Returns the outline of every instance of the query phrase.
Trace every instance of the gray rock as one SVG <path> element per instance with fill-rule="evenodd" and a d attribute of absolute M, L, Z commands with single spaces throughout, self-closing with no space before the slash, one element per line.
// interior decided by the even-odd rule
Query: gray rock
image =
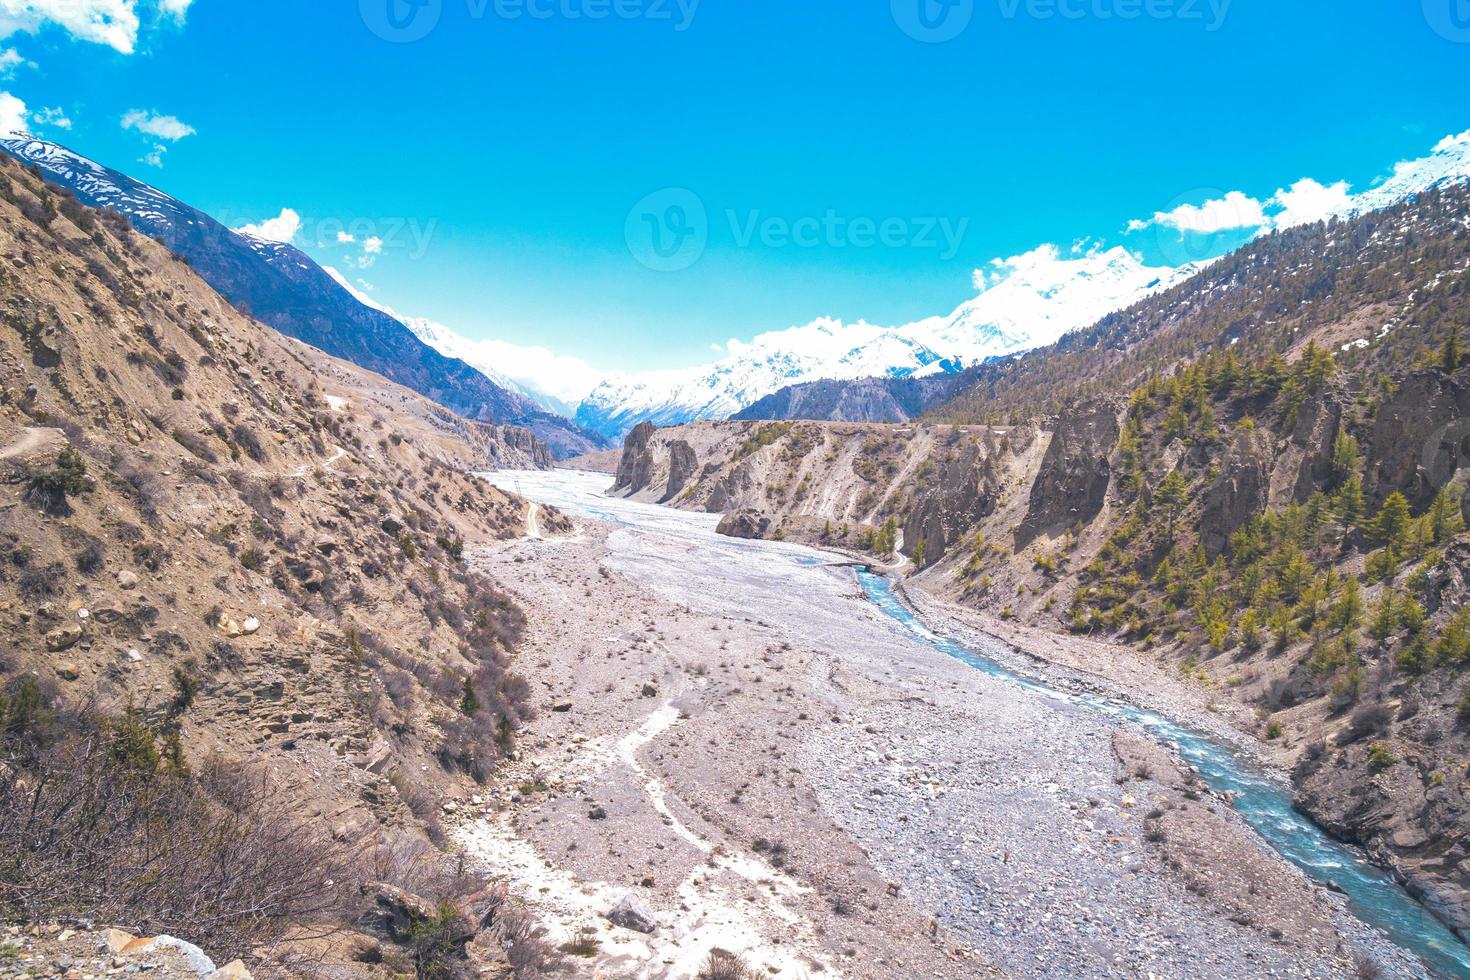
<path fill-rule="evenodd" d="M 636 426 L 625 438 L 623 452 L 617 471 L 613 491 L 627 495 L 632 495 L 648 487 L 652 481 L 654 459 L 649 445 L 656 428 L 652 422 L 646 421 Z"/>
<path fill-rule="evenodd" d="M 45 633 L 45 644 L 48 651 L 55 652 L 66 650 L 80 641 L 84 633 L 80 626 L 71 625 L 57 628 Z"/>
<path fill-rule="evenodd" d="M 759 539 L 765 537 L 772 525 L 771 518 L 751 510 L 739 510 L 726 515 L 722 518 L 717 527 L 717 533 L 731 537 L 747 539 Z"/>
<path fill-rule="evenodd" d="M 630 894 L 625 896 L 604 916 L 613 924 L 626 929 L 646 934 L 655 932 L 656 924 L 651 913 Z"/>

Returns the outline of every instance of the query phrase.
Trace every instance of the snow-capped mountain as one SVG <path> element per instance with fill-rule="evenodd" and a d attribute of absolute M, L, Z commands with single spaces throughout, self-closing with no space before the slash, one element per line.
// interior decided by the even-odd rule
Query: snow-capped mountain
<path fill-rule="evenodd" d="M 1448 136 L 1437 144 L 1428 156 L 1396 164 L 1392 174 L 1378 184 L 1352 197 L 1350 206 L 1339 216 L 1351 217 L 1390 206 L 1408 197 L 1442 185 L 1470 180 L 1470 129 L 1460 134 Z"/>
<path fill-rule="evenodd" d="M 850 380 L 869 377 L 910 377 L 957 371 L 990 358 L 1043 345 L 1191 275 L 1195 267 L 1150 267 L 1123 247 L 1064 257 L 1055 246 L 1045 246 L 995 263 L 975 274 L 980 293 L 950 314 L 895 327 L 821 319 L 803 326 L 762 334 L 749 343 L 731 341 L 727 358 L 693 369 L 610 378 L 584 398 L 575 418 L 578 424 L 605 435 L 617 437 L 645 418 L 663 426 L 701 418 L 723 418 L 784 387 L 816 380 Z"/>
<path fill-rule="evenodd" d="M 1055 246 L 1045 245 L 1016 257 L 995 261 L 974 275 L 979 294 L 950 314 L 891 328 L 826 320 L 761 335 L 748 344 L 731 341 L 727 358 L 693 369 L 610 377 L 584 398 L 575 418 L 584 427 L 615 438 L 645 418 L 661 424 L 727 416 L 785 387 L 821 380 L 922 376 L 959 370 L 990 358 L 1043 346 L 1193 275 L 1201 266 L 1150 266 L 1122 246 L 1066 256 Z M 1344 184 L 1327 187 L 1308 180 L 1324 204 L 1295 215 L 1298 221 L 1353 217 L 1389 206 L 1433 187 L 1470 179 L 1470 133 L 1447 136 L 1426 156 L 1398 163 L 1386 178 L 1356 195 Z"/>

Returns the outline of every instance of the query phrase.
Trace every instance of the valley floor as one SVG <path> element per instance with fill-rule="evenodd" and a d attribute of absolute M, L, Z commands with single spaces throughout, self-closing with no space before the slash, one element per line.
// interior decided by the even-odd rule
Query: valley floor
<path fill-rule="evenodd" d="M 489 799 L 460 806 L 459 838 L 484 871 L 505 875 L 559 943 L 578 952 L 579 976 L 693 977 L 716 947 L 741 954 L 755 974 L 781 976 L 1343 976 L 1357 952 L 1372 956 L 1388 975 L 1416 975 L 1421 969 L 1342 910 L 1338 900 L 1264 847 L 1225 802 L 1201 790 L 1165 751 L 1095 715 L 1018 689 L 937 652 L 874 610 L 841 558 L 789 544 L 738 541 L 714 535 L 714 517 L 601 497 L 606 475 L 494 473 L 491 479 L 579 517 L 574 535 L 514 541 L 475 556 L 532 614 L 522 672 L 543 682 L 534 697 L 539 715 L 521 732 L 518 755 Z M 628 896 L 653 920 L 651 934 L 614 925 L 603 916 Z M 1205 727 L 1224 727 L 1182 692 L 1167 709 Z"/>

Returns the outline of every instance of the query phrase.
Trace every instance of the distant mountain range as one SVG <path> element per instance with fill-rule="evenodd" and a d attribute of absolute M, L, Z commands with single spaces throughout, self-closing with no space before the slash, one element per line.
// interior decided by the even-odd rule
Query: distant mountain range
<path fill-rule="evenodd" d="M 606 447 L 643 420 L 669 426 L 697 419 L 794 417 L 898 421 L 920 414 L 947 394 L 961 376 L 994 359 L 1039 348 L 1180 283 L 1200 270 L 1200 264 L 1152 266 L 1123 246 L 1066 252 L 1049 244 L 976 270 L 977 295 L 949 314 L 891 327 L 826 318 L 730 343 L 725 358 L 684 369 L 601 376 L 578 358 L 492 339 L 472 340 L 433 320 L 402 315 L 370 298 L 292 246 L 238 232 L 148 186 L 44 140 L 0 139 L 0 149 L 38 167 L 90 204 L 114 208 L 184 257 L 221 293 L 276 329 L 398 381 L 468 417 L 527 426 L 563 457 Z M 1357 195 L 1344 184 L 1311 186 L 1314 207 L 1262 219 L 1261 231 L 1332 217 L 1347 218 L 1387 207 L 1430 188 L 1470 177 L 1470 132 L 1444 139 L 1425 157 L 1398 164 L 1388 177 Z"/>
<path fill-rule="evenodd" d="M 585 432 L 521 393 L 496 383 L 480 371 L 425 344 L 403 323 L 380 308 L 367 305 L 297 247 L 231 230 L 202 212 L 118 171 L 112 170 L 56 144 L 32 138 L 0 139 L 0 150 L 40 170 L 50 181 L 67 187 L 86 205 L 118 211 L 139 231 L 162 242 L 238 308 L 280 332 L 389 378 L 470 419 L 527 427 L 563 457 L 603 447 L 602 438 Z"/>
<path fill-rule="evenodd" d="M 913 378 L 955 373 L 990 358 L 1043 345 L 1187 277 L 1195 268 L 1150 267 L 1122 247 L 1067 257 L 1048 245 L 976 273 L 979 294 L 950 314 L 893 328 L 825 319 L 800 327 L 763 334 L 748 344 L 732 342 L 729 355 L 713 364 L 685 370 L 609 379 L 593 390 L 578 408 L 575 419 L 583 427 L 609 435 L 619 435 L 646 418 L 662 426 L 702 418 L 726 418 L 787 386 L 824 380 Z"/>

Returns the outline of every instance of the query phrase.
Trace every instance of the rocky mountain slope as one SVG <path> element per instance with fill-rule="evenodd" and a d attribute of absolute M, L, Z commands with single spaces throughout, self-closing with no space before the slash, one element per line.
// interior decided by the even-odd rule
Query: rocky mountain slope
<path fill-rule="evenodd" d="M 847 381 L 824 380 L 788 386 L 762 398 L 730 417 L 736 420 L 761 420 L 802 419 L 859 422 L 909 422 L 949 398 L 962 375 L 940 375 L 926 378 L 870 378 Z"/>
<path fill-rule="evenodd" d="M 1463 934 L 1470 932 L 1470 785 L 1462 762 L 1470 748 L 1470 620 L 1469 447 L 1470 359 L 1459 337 L 1470 337 L 1470 189 L 1447 186 L 1376 214 L 1268 235 L 1182 284 L 1042 350 L 975 369 L 970 387 L 919 426 L 863 426 L 809 422 L 726 423 L 631 433 L 617 480 L 622 492 L 725 512 L 728 533 L 795 537 L 909 563 L 910 584 L 988 616 L 993 629 L 1104 641 L 1170 665 L 1216 700 L 1252 708 L 1254 735 L 1293 772 L 1300 806 L 1336 834 L 1365 846 Z"/>
<path fill-rule="evenodd" d="M 207 215 L 143 183 L 51 143 L 33 139 L 0 139 L 0 150 L 43 171 L 48 179 L 72 190 L 83 203 L 120 212 L 140 232 L 159 241 L 190 264 L 201 277 L 239 309 L 283 333 L 395 381 L 470 419 L 528 427 L 563 457 L 602 447 L 598 441 L 519 393 L 505 389 L 460 360 L 447 357 L 419 339 L 401 321 L 377 308 L 365 305 L 295 246 L 234 232 Z"/>
<path fill-rule="evenodd" d="M 303 926 L 359 921 L 358 884 L 374 879 L 404 886 L 445 879 L 432 845 L 443 800 L 465 798 L 512 745 L 531 690 L 512 667 L 523 614 L 489 579 L 462 564 L 465 549 L 526 533 L 528 504 L 464 474 L 464 466 L 548 465 L 549 452 L 527 432 L 463 421 L 407 389 L 289 339 L 241 314 L 183 262 L 115 216 L 88 209 L 10 159 L 0 159 L 0 638 L 0 849 L 7 853 L 0 903 L 6 917 L 96 916 L 193 939 L 224 960 L 288 939 L 280 955 L 323 952 Z M 346 943 L 365 958 L 402 957 L 380 931 Z M 565 529 L 565 518 L 541 507 L 540 530 Z"/>

